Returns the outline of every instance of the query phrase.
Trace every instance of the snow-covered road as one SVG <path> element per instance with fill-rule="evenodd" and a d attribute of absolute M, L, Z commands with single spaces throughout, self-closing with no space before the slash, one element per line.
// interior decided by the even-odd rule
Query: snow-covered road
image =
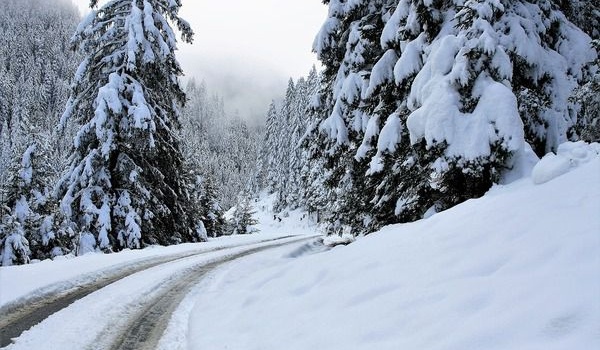
<path fill-rule="evenodd" d="M 155 349 L 174 311 L 180 303 L 206 273 L 219 266 L 248 255 L 284 245 L 300 245 L 311 237 L 297 236 L 266 239 L 257 243 L 239 243 L 234 246 L 222 246 L 209 249 L 203 248 L 135 260 L 80 276 L 70 283 L 62 282 L 46 286 L 2 306 L 0 324 L 2 345 L 11 349 L 82 349 L 86 348 L 119 349 Z M 12 345 L 10 338 L 16 338 Z"/>

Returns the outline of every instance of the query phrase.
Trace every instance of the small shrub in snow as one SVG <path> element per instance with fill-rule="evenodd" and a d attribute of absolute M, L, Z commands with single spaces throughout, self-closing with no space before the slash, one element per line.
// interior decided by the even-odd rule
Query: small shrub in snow
<path fill-rule="evenodd" d="M 249 234 L 259 232 L 254 226 L 259 223 L 255 217 L 256 212 L 248 196 L 244 195 L 236 207 L 231 220 L 232 234 Z"/>

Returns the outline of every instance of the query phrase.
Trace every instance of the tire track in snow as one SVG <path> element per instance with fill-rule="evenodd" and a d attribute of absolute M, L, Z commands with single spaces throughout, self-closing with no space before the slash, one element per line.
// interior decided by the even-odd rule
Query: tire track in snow
<path fill-rule="evenodd" d="M 275 241 L 293 237 L 286 236 L 277 238 L 233 246 L 222 247 L 206 250 L 199 250 L 156 258 L 148 258 L 139 260 L 133 264 L 127 263 L 78 278 L 75 282 L 66 284 L 62 282 L 45 288 L 31 296 L 22 298 L 15 302 L 6 305 L 0 308 L 0 348 L 10 345 L 13 338 L 17 338 L 24 332 L 42 321 L 51 315 L 78 300 L 106 286 L 131 275 L 156 266 L 195 256 L 233 248 Z"/>
<path fill-rule="evenodd" d="M 155 296 L 144 302 L 140 309 L 113 342 L 109 349 L 114 350 L 148 350 L 155 349 L 168 325 L 172 315 L 184 298 L 203 277 L 217 267 L 240 258 L 269 249 L 273 249 L 305 240 L 314 239 L 314 237 L 309 237 L 283 243 L 254 248 L 232 255 L 225 256 L 209 263 L 203 262 L 185 270 L 163 283 L 166 287 Z M 110 329 L 105 329 L 104 335 L 112 333 Z"/>

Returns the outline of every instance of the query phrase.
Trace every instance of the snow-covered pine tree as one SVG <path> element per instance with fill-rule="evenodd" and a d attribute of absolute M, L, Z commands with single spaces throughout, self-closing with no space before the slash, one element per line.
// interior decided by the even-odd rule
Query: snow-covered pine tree
<path fill-rule="evenodd" d="M 0 259 L 3 264 L 27 263 L 31 259 L 44 259 L 62 255 L 71 250 L 70 237 L 54 229 L 53 216 L 56 208 L 47 181 L 51 171 L 47 157 L 48 153 L 42 136 L 37 134 L 37 141 L 29 145 L 21 155 L 17 157 L 9 170 L 9 180 L 10 184 L 3 204 L 5 208 L 2 222 L 0 222 L 0 250 L 4 252 L 4 259 Z"/>
<path fill-rule="evenodd" d="M 247 122 L 236 115 L 231 116 L 226 113 L 223 99 L 217 95 L 211 93 L 204 83 L 196 83 L 192 78 L 185 89 L 188 101 L 182 111 L 181 128 L 180 135 L 184 157 L 186 173 L 192 171 L 204 179 L 211 178 L 215 188 L 216 199 L 221 208 L 232 208 L 237 202 L 238 194 L 246 188 L 249 176 L 254 178 L 256 165 L 258 138 L 262 136 L 262 129 L 255 127 L 249 126 Z"/>
<path fill-rule="evenodd" d="M 27 264 L 30 260 L 30 254 L 29 243 L 25 237 L 25 232 L 20 222 L 11 214 L 7 214 L 2 217 L 2 225 L 0 225 L 0 265 L 4 266 L 8 266 L 16 264 Z"/>
<path fill-rule="evenodd" d="M 85 57 L 75 76 L 70 97 L 61 124 L 71 119 L 82 125 L 75 139 L 70 168 L 57 187 L 62 199 L 61 208 L 82 232 L 80 246 L 81 250 L 98 249 L 105 251 L 139 247 L 150 244 L 170 244 L 196 240 L 194 216 L 186 211 L 190 200 L 184 179 L 182 154 L 176 134 L 179 124 L 178 106 L 185 103 L 185 95 L 179 86 L 178 77 L 183 73 L 175 57 L 176 37 L 170 23 L 175 24 L 185 42 L 191 42 L 193 34 L 189 24 L 179 17 L 180 0 L 115 0 L 97 8 L 98 0 L 91 0 L 90 5 L 94 10 L 80 23 L 71 43 Z"/>
<path fill-rule="evenodd" d="M 272 191 L 272 184 L 269 183 L 269 175 L 271 167 L 273 163 L 272 154 L 272 144 L 274 136 L 275 122 L 277 111 L 276 103 L 273 100 L 269 105 L 265 119 L 264 135 L 259 146 L 259 150 L 254 177 L 254 181 L 252 189 L 254 193 L 258 193 L 263 190 L 267 190 L 270 194 Z"/>
<path fill-rule="evenodd" d="M 288 198 L 292 188 L 291 158 L 294 147 L 292 137 L 293 132 L 295 99 L 297 95 L 297 87 L 292 78 L 290 78 L 283 103 L 277 115 L 277 130 L 275 138 L 275 151 L 273 160 L 275 165 L 275 176 L 273 180 L 275 187 L 275 193 L 277 193 L 277 199 L 274 204 L 274 210 L 278 212 L 290 206 L 288 202 Z"/>
<path fill-rule="evenodd" d="M 67 254 L 73 251 L 75 246 L 73 229 L 63 226 L 64 222 L 59 211 L 58 204 L 48 180 L 58 177 L 51 161 L 53 149 L 48 139 L 38 133 L 33 144 L 28 147 L 23 156 L 21 175 L 25 187 L 21 189 L 29 204 L 30 214 L 30 223 L 25 225 L 27 238 L 30 244 L 32 258 L 41 260 Z"/>
<path fill-rule="evenodd" d="M 9 180 L 10 185 L 7 192 L 7 196 L 4 200 L 2 211 L 0 226 L 0 265 L 5 266 L 30 263 L 31 255 L 30 244 L 25 230 L 33 229 L 35 217 L 30 207 L 32 191 L 32 176 L 31 155 L 34 150 L 34 146 L 29 146 L 22 156 L 17 156 L 9 170 Z"/>
<path fill-rule="evenodd" d="M 596 40 L 600 39 L 600 6 L 597 1 L 583 0 L 555 0 L 551 2 L 564 13 L 567 19 L 583 31 L 593 39 Z"/>
<path fill-rule="evenodd" d="M 512 71 L 510 78 L 511 87 L 518 101 L 520 115 L 524 123 L 526 140 L 540 157 L 550 151 L 555 151 L 559 143 L 577 139 L 575 132 L 577 105 L 568 101 L 572 92 L 582 81 L 584 68 L 588 62 L 593 61 L 597 54 L 590 46 L 590 37 L 566 17 L 564 13 L 573 13 L 571 9 L 582 9 L 588 6 L 578 0 L 568 6 L 566 1 L 520 1 L 503 3 L 502 17 L 493 22 L 493 29 L 499 33 L 497 38 L 509 57 Z M 576 15 L 569 18 L 577 21 L 583 28 L 587 28 Z M 589 27 L 586 31 L 591 34 L 595 31 Z M 597 15 L 590 18 L 591 22 L 598 19 Z M 598 6 L 591 5 L 597 14 Z M 507 34 L 499 34 L 506 30 Z"/>
<path fill-rule="evenodd" d="M 49 1 L 41 0 L 5 0 L 0 3 L 0 68 L 0 137 L 2 144 L 0 151 L 0 192 L 6 192 L 8 184 L 8 165 L 15 162 L 15 153 L 20 158 L 31 143 L 33 133 L 51 146 L 53 151 L 44 155 L 49 172 L 45 173 L 44 178 L 47 183 L 55 183 L 58 175 L 63 171 L 67 163 L 69 144 L 72 140 L 73 130 L 72 126 L 68 125 L 66 134 L 56 133 L 56 123 L 63 111 L 69 93 L 68 86 L 77 64 L 77 55 L 64 51 L 70 38 L 80 19 L 78 10 L 70 1 L 62 0 Z"/>
<path fill-rule="evenodd" d="M 314 137 L 314 133 L 318 130 L 320 108 L 319 91 L 321 80 L 315 66 L 313 66 L 306 80 L 307 87 L 306 94 L 303 99 L 304 103 L 304 107 L 302 111 L 305 126 L 304 133 L 299 140 L 297 144 L 300 152 L 300 162 L 299 191 L 300 196 L 299 205 L 303 206 L 309 213 L 313 215 L 318 222 L 319 219 L 319 213 L 323 211 L 325 192 L 324 180 L 327 176 L 323 173 L 324 167 L 322 162 L 324 158 L 319 156 L 320 150 L 316 148 L 316 143 L 309 141 Z"/>
<path fill-rule="evenodd" d="M 276 193 L 276 200 L 274 204 L 274 211 L 279 212 L 286 209 L 294 209 L 301 206 L 306 206 L 306 200 L 309 196 L 310 189 L 316 188 L 311 181 L 316 180 L 321 167 L 313 167 L 312 160 L 303 145 L 307 144 L 307 139 L 315 131 L 316 123 L 311 105 L 318 90 L 320 81 L 316 68 L 313 66 L 307 77 L 301 77 L 296 81 L 290 80 L 280 109 L 273 101 L 269 107 L 266 117 L 266 130 L 261 144 L 256 178 L 255 192 L 266 189 L 269 194 Z M 309 125 L 312 125 L 309 132 Z"/>
<path fill-rule="evenodd" d="M 203 184 L 204 189 L 201 204 L 203 211 L 203 221 L 209 237 L 218 237 L 224 235 L 225 229 L 225 221 L 223 216 L 224 212 L 218 201 L 218 191 L 215 185 L 214 176 L 212 175 L 206 175 Z"/>
<path fill-rule="evenodd" d="M 328 188 L 326 201 L 331 208 L 328 220 L 341 222 L 338 227 L 349 225 L 359 229 L 365 222 L 370 220 L 369 210 L 374 189 L 368 187 L 365 179 L 368 163 L 366 158 L 355 158 L 358 149 L 363 142 L 370 117 L 361 101 L 369 81 L 370 72 L 377 57 L 380 57 L 383 51 L 380 44 L 379 35 L 384 25 L 384 15 L 393 1 L 333 1 L 329 2 L 329 17 L 318 34 L 313 47 L 325 68 L 323 73 L 321 94 L 319 103 L 321 114 L 318 133 L 313 133 L 311 137 L 324 158 L 324 164 L 327 170 L 327 177 L 324 182 Z"/>
<path fill-rule="evenodd" d="M 266 117 L 266 124 L 265 137 L 263 143 L 263 160 L 265 177 L 266 187 L 268 193 L 273 193 L 279 190 L 279 185 L 277 182 L 277 177 L 278 167 L 282 165 L 277 163 L 277 157 L 279 137 L 281 126 L 280 114 L 274 100 L 269 106 Z"/>
<path fill-rule="evenodd" d="M 288 178 L 286 191 L 284 192 L 285 200 L 287 207 L 291 209 L 296 209 L 300 204 L 300 186 L 301 156 L 301 150 L 298 144 L 306 130 L 306 117 L 304 113 L 307 105 L 307 98 L 308 88 L 306 79 L 302 77 L 295 82 L 295 88 L 290 105 L 287 128 L 289 129 L 288 142 L 288 157 L 287 161 L 288 173 Z"/>

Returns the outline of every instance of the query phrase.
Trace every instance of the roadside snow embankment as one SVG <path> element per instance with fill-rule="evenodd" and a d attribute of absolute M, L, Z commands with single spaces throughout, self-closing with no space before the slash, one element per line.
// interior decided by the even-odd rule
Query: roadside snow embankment
<path fill-rule="evenodd" d="M 279 256 L 249 258 L 215 274 L 201 289 L 191 317 L 187 343 L 191 349 L 223 348 L 242 349 L 442 349 L 593 349 L 600 344 L 600 161 L 597 154 L 583 153 L 577 143 L 562 147 L 557 157 L 569 158 L 569 168 L 556 171 L 542 159 L 532 178 L 521 179 L 509 185 L 497 186 L 482 198 L 468 201 L 452 209 L 414 223 L 389 226 L 348 246 L 339 246 L 328 252 L 292 258 Z"/>

